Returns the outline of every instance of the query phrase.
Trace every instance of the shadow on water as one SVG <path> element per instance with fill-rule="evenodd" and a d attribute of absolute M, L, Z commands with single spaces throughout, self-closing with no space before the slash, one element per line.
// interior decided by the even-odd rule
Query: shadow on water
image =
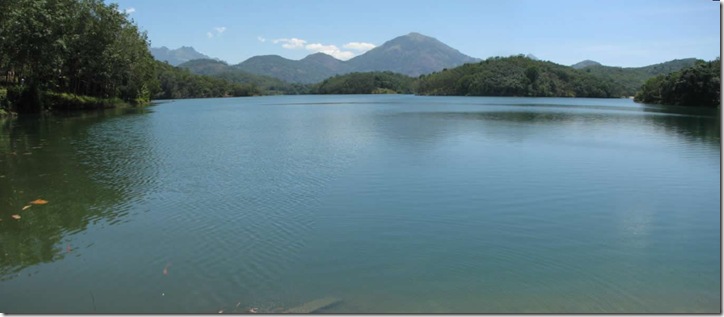
<path fill-rule="evenodd" d="M 68 235 L 86 230 L 88 226 L 101 220 L 112 223 L 124 215 L 124 210 L 117 207 L 130 199 L 130 190 L 119 190 L 99 181 L 97 175 L 104 172 L 101 167 L 90 168 L 86 160 L 101 157 L 104 153 L 87 153 L 79 142 L 89 137 L 89 129 L 99 122 L 113 117 L 133 115 L 142 115 L 149 110 L 137 109 L 115 109 L 106 111 L 33 116 L 0 120 L 0 220 L 0 280 L 12 279 L 21 270 L 30 266 L 62 259 L 78 246 L 70 246 L 64 241 Z M 37 199 L 47 200 L 48 204 L 31 206 L 29 202 Z M 113 155 L 123 155 L 123 148 Z M 11 215 L 19 215 L 21 219 L 14 219 Z M 128 180 L 118 179 L 114 182 L 123 182 Z"/>
<path fill-rule="evenodd" d="M 659 127 L 670 133 L 683 137 L 688 141 L 702 142 L 703 143 L 720 145 L 721 141 L 721 116 L 720 109 L 699 108 L 668 106 L 647 106 L 642 109 L 647 114 L 646 120 L 656 127 Z"/>
<path fill-rule="evenodd" d="M 555 126 L 565 124 L 579 124 L 586 125 L 609 124 L 639 126 L 642 122 L 655 129 L 661 129 L 664 133 L 683 138 L 688 142 L 696 142 L 719 147 L 721 126 L 720 121 L 720 114 L 718 109 L 707 109 L 680 107 L 656 106 L 647 106 L 639 108 L 629 108 L 625 110 L 611 107 L 573 107 L 574 111 L 562 111 L 557 107 L 513 107 L 509 110 L 484 110 L 477 112 L 429 112 L 417 113 L 413 115 L 432 117 L 439 119 L 464 120 L 475 120 L 512 123 L 530 125 L 544 125 Z M 408 113 L 404 115 L 412 115 Z"/>

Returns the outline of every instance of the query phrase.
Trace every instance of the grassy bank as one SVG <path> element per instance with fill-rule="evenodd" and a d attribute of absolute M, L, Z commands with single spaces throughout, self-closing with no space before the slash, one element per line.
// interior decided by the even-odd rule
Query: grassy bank
<path fill-rule="evenodd" d="M 101 98 L 64 93 L 46 92 L 44 95 L 44 103 L 45 109 L 53 111 L 80 110 L 86 110 L 101 109 L 132 106 L 131 104 L 118 98 Z"/>
<path fill-rule="evenodd" d="M 88 110 L 115 108 L 138 106 L 144 106 L 150 103 L 148 100 L 141 99 L 130 101 L 126 101 L 119 98 L 102 98 L 66 93 L 25 89 L 18 86 L 10 86 L 6 87 L 0 87 L 0 117 L 14 116 L 21 112 L 65 111 Z"/>

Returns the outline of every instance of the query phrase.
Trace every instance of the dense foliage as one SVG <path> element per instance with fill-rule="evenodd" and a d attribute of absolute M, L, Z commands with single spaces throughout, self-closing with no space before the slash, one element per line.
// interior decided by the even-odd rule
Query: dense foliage
<path fill-rule="evenodd" d="M 46 108 L 59 109 L 73 109 L 107 107 L 122 104 L 145 104 L 152 98 L 192 98 L 257 95 L 262 93 L 254 83 L 232 83 L 224 79 L 192 74 L 188 71 L 155 60 L 150 53 L 147 37 L 115 4 L 106 5 L 102 0 L 20 0 L 14 1 L 0 0 L 0 85 L 3 92 L 0 96 L 0 108 L 24 112 L 36 112 Z"/>
<path fill-rule="evenodd" d="M 549 62 L 533 60 L 522 55 L 508 57 L 493 57 L 477 63 L 464 65 L 448 70 L 420 76 L 417 93 L 425 95 L 502 96 L 562 97 L 622 97 L 622 86 L 609 79 L 601 79 L 579 70 Z"/>
<path fill-rule="evenodd" d="M 720 76 L 721 68 L 721 60 L 718 58 L 710 62 L 698 61 L 693 66 L 665 75 L 660 75 L 650 79 L 643 85 L 635 97 L 635 101 L 645 103 L 666 104 L 670 105 L 691 106 L 702 106 L 715 107 L 720 106 L 720 94 L 721 80 Z"/>
<path fill-rule="evenodd" d="M 666 74 L 694 65 L 697 60 L 692 58 L 687 59 L 679 59 L 643 67 L 622 67 L 604 66 L 597 63 L 593 64 L 589 63 L 580 69 L 595 76 L 607 80 L 611 80 L 621 85 L 623 89 L 623 95 L 628 96 L 633 96 L 646 81 L 655 76 Z"/>
<path fill-rule="evenodd" d="M 367 73 L 354 73 L 334 76 L 317 84 L 312 87 L 310 93 L 317 94 L 372 94 L 397 93 L 408 94 L 413 92 L 413 87 L 414 79 L 405 75 L 389 72 L 369 72 Z"/>
<path fill-rule="evenodd" d="M 101 0 L 15 0 L 0 2 L 0 68 L 5 76 L 2 81 L 7 85 L 18 85 L 23 87 L 18 107 L 20 111 L 38 111 L 42 107 L 43 95 L 47 91 L 103 98 L 118 98 L 131 103 L 141 103 L 150 100 L 152 90 L 157 89 L 154 68 L 154 60 L 149 52 L 146 35 L 138 30 L 125 14 L 120 12 L 115 4 L 107 5 Z"/>

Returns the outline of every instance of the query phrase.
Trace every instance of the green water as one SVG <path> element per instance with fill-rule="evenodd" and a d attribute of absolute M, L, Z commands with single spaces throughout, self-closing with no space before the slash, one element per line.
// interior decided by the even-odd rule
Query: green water
<path fill-rule="evenodd" d="M 391 96 L 284 96 L 172 101 L 145 109 L 21 118 L 0 123 L 0 311 L 11 313 L 194 313 L 241 312 L 253 306 L 261 312 L 279 312 L 330 295 L 343 301 L 319 312 L 341 313 L 546 312 L 611 313 L 720 312 L 720 112 L 640 105 L 625 99 L 493 98 Z M 30 201 L 40 198 L 50 202 L 21 211 Z"/>

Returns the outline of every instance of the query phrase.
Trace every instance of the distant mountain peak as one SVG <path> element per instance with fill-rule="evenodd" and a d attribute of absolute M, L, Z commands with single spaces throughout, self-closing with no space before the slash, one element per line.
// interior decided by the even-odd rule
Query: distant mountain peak
<path fill-rule="evenodd" d="M 314 53 L 306 56 L 301 60 L 324 60 L 322 61 L 332 60 L 341 61 L 330 55 L 320 52 L 316 53 Z"/>
<path fill-rule="evenodd" d="M 571 66 L 571 67 L 576 69 L 580 69 L 591 66 L 602 66 L 602 64 L 598 62 L 590 60 L 585 60 L 572 65 Z"/>
<path fill-rule="evenodd" d="M 416 32 L 411 32 L 406 35 L 402 36 L 403 37 L 407 37 L 415 39 L 433 39 L 432 37 L 424 35 L 420 33 Z"/>
<path fill-rule="evenodd" d="M 151 48 L 150 51 L 156 60 L 165 61 L 174 66 L 177 66 L 181 64 L 192 60 L 199 59 L 213 59 L 206 55 L 200 53 L 196 51 L 193 47 L 189 46 L 182 46 L 177 49 L 170 49 L 167 47 L 163 46 L 159 48 Z"/>
<path fill-rule="evenodd" d="M 458 66 L 467 63 L 479 61 L 478 59 L 468 56 L 432 37 L 415 32 L 397 37 L 359 56 L 352 58 L 348 62 L 357 71 L 391 71 L 415 77 L 420 75 Z"/>

